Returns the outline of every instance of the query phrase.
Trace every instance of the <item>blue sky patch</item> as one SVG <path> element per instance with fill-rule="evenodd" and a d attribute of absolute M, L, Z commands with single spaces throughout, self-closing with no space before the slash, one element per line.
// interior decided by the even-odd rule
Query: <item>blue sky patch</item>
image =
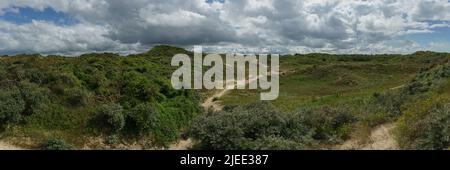
<path fill-rule="evenodd" d="M 430 33 L 420 33 L 405 35 L 402 39 L 415 41 L 416 42 L 420 44 L 421 46 L 425 47 L 429 45 L 431 43 L 450 43 L 449 36 L 450 38 L 450 28 L 446 27 L 442 27 L 440 28 L 436 28 L 432 30 L 434 32 Z"/>
<path fill-rule="evenodd" d="M 2 15 L 0 17 L 1 20 L 5 20 L 14 23 L 18 24 L 22 24 L 31 23 L 33 20 L 42 21 L 52 22 L 58 25 L 71 25 L 76 24 L 79 22 L 77 20 L 66 14 L 61 12 L 55 11 L 54 9 L 50 8 L 45 8 L 44 10 L 40 10 L 31 8 L 16 8 L 13 10 L 8 10 Z"/>
<path fill-rule="evenodd" d="M 216 1 L 222 3 L 226 2 L 224 1 L 226 0 L 206 0 L 207 3 L 212 3 Z"/>

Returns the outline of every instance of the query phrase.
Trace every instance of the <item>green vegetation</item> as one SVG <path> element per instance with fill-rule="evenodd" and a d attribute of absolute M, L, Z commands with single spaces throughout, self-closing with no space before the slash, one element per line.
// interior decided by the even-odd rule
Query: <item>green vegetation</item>
<path fill-rule="evenodd" d="M 281 58 L 280 98 L 262 105 L 250 104 L 259 99 L 259 90 L 234 91 L 230 94 L 220 98 L 219 102 L 225 106 L 224 111 L 201 118 L 195 121 L 191 134 L 196 139 L 200 141 L 199 147 L 205 149 L 319 149 L 332 148 L 355 136 L 364 141 L 370 134 L 369 130 L 386 123 L 395 122 L 394 136 L 402 149 L 444 149 L 449 148 L 449 128 L 450 123 L 448 107 L 450 103 L 450 70 L 449 63 L 450 55 L 442 53 L 424 52 L 419 52 L 409 55 L 374 55 L 376 56 L 310 54 L 306 55 L 286 56 Z M 286 128 L 303 132 L 295 135 L 287 135 L 282 132 Z M 278 115 L 271 117 L 257 116 L 261 113 Z M 296 122 L 290 126 L 285 125 L 292 120 Z M 252 132 L 253 127 L 262 131 Z M 272 123 L 258 123 L 276 120 Z"/>
<path fill-rule="evenodd" d="M 50 139 L 46 141 L 45 141 L 43 145 L 46 150 L 71 150 L 73 147 L 69 144 L 64 141 L 65 140 L 55 139 Z"/>
<path fill-rule="evenodd" d="M 115 133 L 121 131 L 125 126 L 125 116 L 123 112 L 123 107 L 119 105 L 115 104 L 111 105 L 103 105 L 99 110 L 99 119 L 103 120 L 105 124 L 105 128 L 106 126 L 109 130 L 110 131 Z"/>
<path fill-rule="evenodd" d="M 175 90 L 171 87 L 168 73 L 175 69 L 169 65 L 163 65 L 159 63 L 170 63 L 171 56 L 163 54 L 168 46 L 160 46 L 153 49 L 147 53 L 130 56 L 119 56 L 115 54 L 86 54 L 79 57 L 70 57 L 30 55 L 21 55 L 10 57 L 1 57 L 0 62 L 0 121 L 2 137 L 19 138 L 31 138 L 33 143 L 41 143 L 50 139 L 58 138 L 73 146 L 73 148 L 81 148 L 93 138 L 104 136 L 105 140 L 115 143 L 122 142 L 131 143 L 142 140 L 151 141 L 147 147 L 165 146 L 178 138 L 183 128 L 201 111 L 199 106 L 200 98 L 197 92 L 186 90 Z M 61 143 L 53 141 L 47 142 L 50 148 Z M 161 54 L 155 57 L 150 54 Z"/>
<path fill-rule="evenodd" d="M 215 113 L 210 110 L 204 112 L 200 105 L 204 97 L 213 95 L 214 91 L 173 90 L 169 77 L 176 68 L 170 66 L 171 57 L 177 53 L 193 54 L 182 49 L 168 46 L 158 46 L 146 53 L 124 56 L 109 53 L 99 54 L 86 54 L 76 57 L 21 55 L 0 58 L 0 137 L 17 140 L 26 139 L 32 147 L 55 150 L 89 148 L 108 148 L 137 143 L 149 148 L 157 148 L 166 147 L 183 136 L 193 138 L 198 149 L 326 149 L 333 148 L 356 136 L 361 139 L 368 138 L 370 130 L 387 123 L 395 123 L 394 136 L 401 149 L 449 149 L 450 142 L 450 55 L 445 53 L 419 52 L 408 55 L 331 55 L 325 54 L 289 55 L 281 57 L 280 97 L 276 100 L 268 102 L 259 102 L 259 90 L 232 91 L 227 95 L 213 98 L 212 101 L 224 105 L 223 109 Z"/>
<path fill-rule="evenodd" d="M 228 107 L 221 112 L 202 117 L 194 122 L 191 129 L 191 135 L 197 139 L 202 141 L 198 147 L 205 149 L 228 149 L 232 150 L 249 149 L 273 149 L 277 150 L 292 149 L 320 149 L 319 144 L 332 144 L 347 138 L 351 129 L 349 125 L 357 120 L 355 116 L 347 110 L 340 108 L 330 108 L 326 107 L 313 109 L 310 108 L 291 113 L 282 112 L 273 107 L 270 103 L 262 102 L 239 107 Z"/>
<path fill-rule="evenodd" d="M 447 149 L 450 145 L 449 136 L 450 138 L 450 118 L 449 114 L 450 110 L 449 106 L 450 102 L 450 91 L 449 87 L 450 83 L 450 65 L 446 61 L 446 63 L 434 65 L 421 71 L 421 72 L 416 78 L 411 81 L 407 87 L 407 92 L 421 97 L 419 99 L 411 102 L 405 110 L 405 114 L 401 116 L 398 124 L 397 133 L 397 139 L 402 148 L 409 149 Z"/>

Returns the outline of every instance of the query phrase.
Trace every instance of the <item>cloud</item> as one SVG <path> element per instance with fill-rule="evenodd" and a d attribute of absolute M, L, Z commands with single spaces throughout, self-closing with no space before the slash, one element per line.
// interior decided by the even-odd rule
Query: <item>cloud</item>
<path fill-rule="evenodd" d="M 156 44 L 171 44 L 185 46 L 202 45 L 211 50 L 238 50 L 246 52 L 271 50 L 286 53 L 317 52 L 346 53 L 401 53 L 413 51 L 412 47 L 418 50 L 423 48 L 418 43 L 406 41 L 402 43 L 395 40 L 403 36 L 413 34 L 433 34 L 434 30 L 448 28 L 450 17 L 450 4 L 448 0 L 421 0 L 417 1 L 403 0 L 375 0 L 371 1 L 357 0 L 342 1 L 338 0 L 254 0 L 241 1 L 227 0 L 222 2 L 216 1 L 194 0 L 190 1 L 176 0 L 107 0 L 1 0 L 0 5 L 0 15 L 19 7 L 26 7 L 41 10 L 48 8 L 64 13 L 78 20 L 78 24 L 71 26 L 58 25 L 53 23 L 37 21 L 23 25 L 2 21 L 0 31 L 3 36 L 0 39 L 0 52 L 17 52 L 21 51 L 38 52 L 74 52 L 115 50 L 125 52 L 138 51 Z M 409 44 L 408 48 L 401 48 L 404 44 Z M 8 25 L 9 30 L 2 27 Z"/>
<path fill-rule="evenodd" d="M 442 52 L 448 52 L 448 51 L 450 48 L 450 42 L 432 42 L 428 44 L 428 49 L 433 51 Z"/>
<path fill-rule="evenodd" d="M 95 25 L 81 24 L 70 26 L 58 26 L 52 23 L 39 21 L 34 21 L 31 23 L 19 25 L 7 22 L 0 21 L 0 51 L 7 54 L 24 53 L 32 53 L 55 54 L 59 53 L 64 54 L 75 54 L 87 51 L 123 51 L 134 52 L 139 50 L 140 44 L 125 44 L 109 39 L 104 36 L 108 32 L 107 28 Z"/>

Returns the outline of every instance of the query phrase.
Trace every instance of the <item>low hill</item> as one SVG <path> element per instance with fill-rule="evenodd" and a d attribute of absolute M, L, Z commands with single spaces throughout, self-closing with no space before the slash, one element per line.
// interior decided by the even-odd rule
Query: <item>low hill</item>
<path fill-rule="evenodd" d="M 200 111 L 199 105 L 200 99 L 196 92 L 187 90 L 174 90 L 170 83 L 169 75 L 163 73 L 170 71 L 171 67 L 149 58 L 156 51 L 161 51 L 161 47 L 157 47 L 146 54 L 124 57 L 113 54 L 86 54 L 79 57 L 69 57 L 53 56 L 45 57 L 34 55 L 4 57 L 0 58 L 0 121 L 2 138 L 15 139 L 19 145 L 31 145 L 31 147 L 41 147 L 41 143 L 57 140 L 66 142 L 76 148 L 91 147 L 98 147 L 95 141 L 104 141 L 111 144 L 143 142 L 144 147 L 163 146 L 175 140 L 180 136 L 180 132 Z M 179 48 L 164 47 L 162 51 L 171 52 L 179 52 Z M 28 141 L 23 144 L 19 141 Z"/>
<path fill-rule="evenodd" d="M 255 90 L 241 91 L 236 90 L 216 100 L 224 109 L 218 113 L 202 117 L 195 121 L 190 132 L 194 138 L 201 141 L 197 147 L 207 149 L 333 149 L 351 141 L 357 141 L 362 147 L 357 146 L 353 149 L 365 148 L 380 149 L 384 148 L 411 149 L 446 149 L 450 146 L 449 137 L 450 114 L 449 53 L 419 52 L 411 55 L 331 55 L 315 54 L 288 56 L 281 57 L 280 97 L 274 101 L 259 103 L 254 104 L 259 98 L 259 91 Z M 388 143 L 398 143 L 398 146 L 390 146 L 364 147 L 372 144 L 377 145 L 385 143 L 372 140 L 380 139 L 373 136 L 383 136 Z"/>
<path fill-rule="evenodd" d="M 408 55 L 337 55 L 325 54 L 287 55 L 281 57 L 280 97 L 275 101 L 259 102 L 259 90 L 231 91 L 211 100 L 216 105 L 221 105 L 217 111 L 200 108 L 204 96 L 211 96 L 212 91 L 174 90 L 170 83 L 170 76 L 175 68 L 169 66 L 172 56 L 179 53 L 193 54 L 185 49 L 162 45 L 141 54 L 122 56 L 110 53 L 86 54 L 76 57 L 29 55 L 5 56 L 0 58 L 0 140 L 26 148 L 47 149 L 122 149 L 163 148 L 184 137 L 189 137 L 198 149 L 329 149 L 355 138 L 363 142 L 370 138 L 370 131 L 381 125 L 389 124 L 394 130 L 393 134 L 401 149 L 445 149 L 449 147 L 450 95 L 449 63 L 450 55 L 445 53 L 419 52 Z"/>

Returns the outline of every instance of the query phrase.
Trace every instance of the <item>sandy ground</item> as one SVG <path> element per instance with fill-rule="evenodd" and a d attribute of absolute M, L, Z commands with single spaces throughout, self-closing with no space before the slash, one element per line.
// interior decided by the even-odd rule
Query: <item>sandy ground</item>
<path fill-rule="evenodd" d="M 381 125 L 376 128 L 372 130 L 368 141 L 366 143 L 362 143 L 357 139 L 351 139 L 347 141 L 343 144 L 337 147 L 337 149 L 346 150 L 398 150 L 399 148 L 397 143 L 392 134 L 392 130 L 395 128 L 395 124 L 391 123 L 392 124 L 387 124 Z"/>
<path fill-rule="evenodd" d="M 13 145 L 7 142 L 0 141 L 0 150 L 25 150 L 25 148 L 21 148 Z"/>
<path fill-rule="evenodd" d="M 194 145 L 194 142 L 190 139 L 186 139 L 188 140 L 181 140 L 176 143 L 171 145 L 172 146 L 169 146 L 168 150 L 186 150 L 190 148 Z"/>
<path fill-rule="evenodd" d="M 206 110 L 212 107 L 213 111 L 218 111 L 222 110 L 222 106 L 223 107 L 219 102 L 215 101 L 214 100 L 226 95 L 228 92 L 234 89 L 233 83 L 234 85 L 235 81 L 233 80 L 228 80 L 224 83 L 226 84 L 225 89 L 223 89 L 217 93 L 208 98 L 202 103 L 202 107 L 206 109 Z M 252 82 L 256 81 L 263 76 L 261 74 L 260 76 L 249 78 L 249 80 L 246 80 L 245 84 L 247 85 L 251 83 Z M 266 74 L 270 75 L 270 71 Z M 280 73 L 278 73 L 279 76 Z M 285 74 L 283 73 L 282 73 L 281 74 Z"/>

